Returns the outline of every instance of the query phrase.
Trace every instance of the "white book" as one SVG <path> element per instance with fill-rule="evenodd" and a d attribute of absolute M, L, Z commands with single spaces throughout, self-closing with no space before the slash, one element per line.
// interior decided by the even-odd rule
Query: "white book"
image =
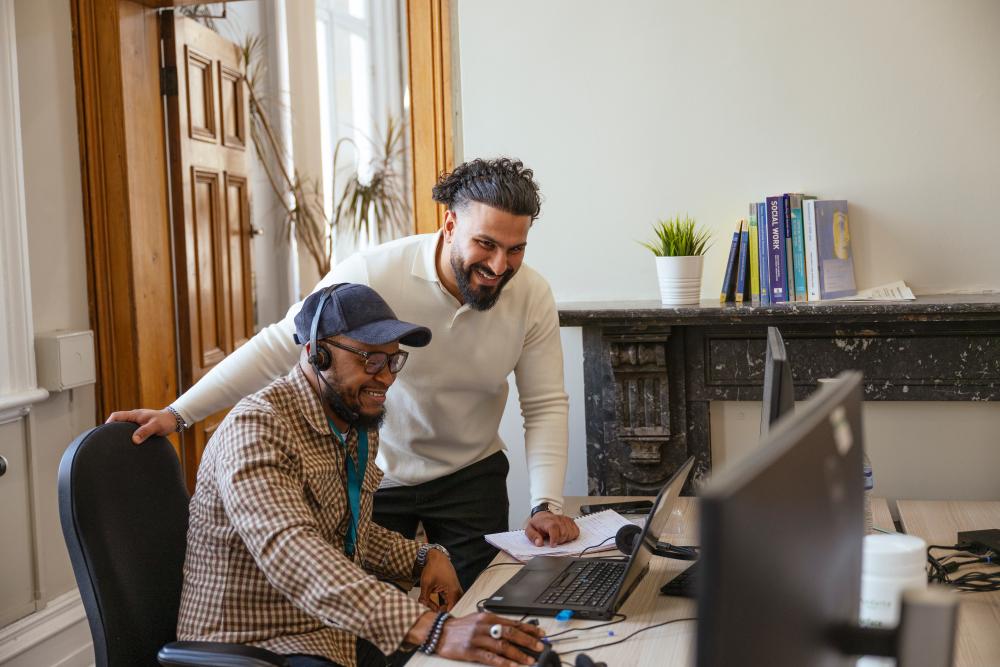
<path fill-rule="evenodd" d="M 821 299 L 820 292 L 819 265 L 815 211 L 815 200 L 803 200 L 803 224 L 806 272 L 807 294 L 807 301 L 817 301 Z"/>
<path fill-rule="evenodd" d="M 516 559 L 523 562 L 540 555 L 555 556 L 578 556 L 585 550 L 590 553 L 612 550 L 616 549 L 614 538 L 620 528 L 632 523 L 613 510 L 607 510 L 574 519 L 580 531 L 579 537 L 574 541 L 553 546 L 545 544 L 537 546 L 528 539 L 524 530 L 519 530 L 485 535 L 485 539 L 494 546 L 506 552 Z"/>

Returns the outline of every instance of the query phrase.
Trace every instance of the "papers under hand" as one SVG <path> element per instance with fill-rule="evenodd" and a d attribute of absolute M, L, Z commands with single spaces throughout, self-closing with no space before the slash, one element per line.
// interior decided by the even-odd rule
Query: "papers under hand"
<path fill-rule="evenodd" d="M 580 531 L 579 537 L 574 541 L 553 546 L 546 545 L 537 546 L 528 539 L 524 530 L 511 531 L 485 535 L 485 539 L 494 546 L 506 552 L 519 561 L 526 561 L 538 555 L 557 556 L 578 556 L 585 550 L 589 553 L 612 550 L 616 549 L 614 538 L 620 527 L 632 523 L 613 510 L 606 510 L 597 513 L 581 517 L 574 520 Z"/>
<path fill-rule="evenodd" d="M 859 290 L 854 296 L 842 297 L 834 300 L 849 301 L 888 301 L 915 300 L 915 296 L 907 285 L 902 281 L 895 281 L 895 282 L 863 290 Z"/>

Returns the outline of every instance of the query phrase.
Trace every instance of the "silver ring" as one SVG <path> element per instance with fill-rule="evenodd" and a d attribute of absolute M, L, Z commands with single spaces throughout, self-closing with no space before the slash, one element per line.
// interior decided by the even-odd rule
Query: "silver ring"
<path fill-rule="evenodd" d="M 495 624 L 490 627 L 489 632 L 490 636 L 495 639 L 501 639 L 502 637 L 503 628 L 501 624 Z"/>

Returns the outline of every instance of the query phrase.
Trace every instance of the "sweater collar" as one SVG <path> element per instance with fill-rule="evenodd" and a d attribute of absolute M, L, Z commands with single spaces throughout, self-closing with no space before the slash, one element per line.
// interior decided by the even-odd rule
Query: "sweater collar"
<path fill-rule="evenodd" d="M 436 264 L 437 250 L 442 240 L 442 231 L 438 229 L 438 233 L 428 234 L 421 240 L 419 250 L 415 253 L 411 268 L 411 275 L 430 282 L 440 282 Z"/>

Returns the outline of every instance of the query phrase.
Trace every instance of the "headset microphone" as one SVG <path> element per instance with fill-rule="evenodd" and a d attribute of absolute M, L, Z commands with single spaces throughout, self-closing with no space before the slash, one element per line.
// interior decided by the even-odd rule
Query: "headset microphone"
<path fill-rule="evenodd" d="M 616 547 L 625 554 L 630 556 L 639 545 L 642 528 L 632 523 L 621 527 L 616 534 L 615 539 Z M 651 551 L 656 555 L 677 560 L 691 561 L 698 559 L 698 554 L 695 548 L 691 547 L 676 546 L 659 541 Z"/>

